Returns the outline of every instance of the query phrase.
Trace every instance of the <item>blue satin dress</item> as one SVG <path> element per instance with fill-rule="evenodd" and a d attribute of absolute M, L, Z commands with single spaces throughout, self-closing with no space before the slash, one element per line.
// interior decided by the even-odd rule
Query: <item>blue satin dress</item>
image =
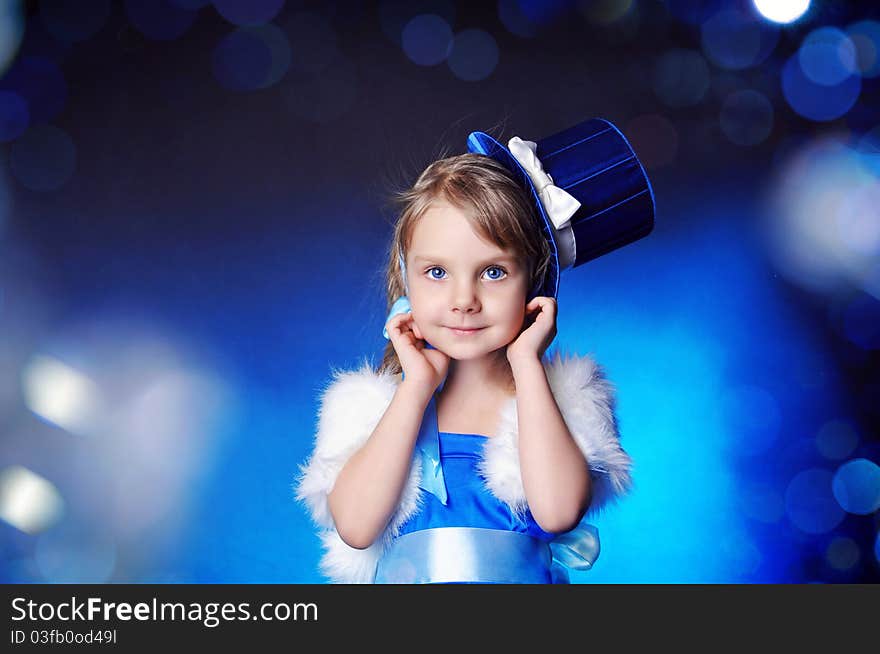
<path fill-rule="evenodd" d="M 485 487 L 485 483 L 477 468 L 486 439 L 483 435 L 439 432 L 441 459 L 447 486 L 448 502 L 445 507 L 433 494 L 422 493 L 423 508 L 401 526 L 400 535 L 420 530 L 437 527 L 476 527 L 521 532 L 548 542 L 557 535 L 543 531 L 527 510 L 524 521 L 516 517 L 509 507 L 498 499 Z"/>
<path fill-rule="evenodd" d="M 478 468 L 487 437 L 476 434 L 439 432 L 440 457 L 445 477 L 447 501 L 445 506 L 434 494 L 422 492 L 422 506 L 400 529 L 395 550 L 380 562 L 377 582 L 382 583 L 563 583 L 553 571 L 549 543 L 557 535 L 543 531 L 527 509 L 523 518 L 519 518 L 487 489 Z"/>

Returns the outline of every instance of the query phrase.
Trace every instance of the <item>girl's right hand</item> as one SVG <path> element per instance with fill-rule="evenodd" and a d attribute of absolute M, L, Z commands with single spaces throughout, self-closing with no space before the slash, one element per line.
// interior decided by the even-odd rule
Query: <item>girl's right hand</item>
<path fill-rule="evenodd" d="M 405 375 L 404 381 L 419 385 L 433 392 L 446 377 L 450 360 L 449 356 L 436 349 L 428 349 L 424 341 L 417 333 L 417 329 L 411 312 L 394 315 L 386 324 L 386 329 Z"/>

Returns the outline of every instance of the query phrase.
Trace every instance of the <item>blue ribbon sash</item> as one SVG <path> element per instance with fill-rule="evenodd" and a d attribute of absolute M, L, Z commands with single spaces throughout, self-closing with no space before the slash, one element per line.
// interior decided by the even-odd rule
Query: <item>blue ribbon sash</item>
<path fill-rule="evenodd" d="M 592 525 L 583 523 L 572 531 L 564 533 L 549 543 L 521 532 L 471 527 L 438 527 L 407 533 L 394 539 L 378 563 L 374 583 L 402 584 L 415 583 L 485 583 L 528 584 L 569 583 L 568 570 L 589 570 L 599 554 L 598 530 Z"/>

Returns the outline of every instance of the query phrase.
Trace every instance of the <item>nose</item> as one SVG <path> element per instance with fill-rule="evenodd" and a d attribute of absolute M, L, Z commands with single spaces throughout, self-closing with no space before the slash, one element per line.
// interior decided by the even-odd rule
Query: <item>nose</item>
<path fill-rule="evenodd" d="M 461 280 L 455 285 L 453 293 L 452 306 L 454 311 L 470 314 L 479 311 L 480 307 L 480 301 L 473 284 L 467 280 Z"/>

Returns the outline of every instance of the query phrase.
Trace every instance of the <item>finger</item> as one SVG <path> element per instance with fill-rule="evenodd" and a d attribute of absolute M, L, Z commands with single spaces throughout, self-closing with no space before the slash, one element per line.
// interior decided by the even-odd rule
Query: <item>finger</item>
<path fill-rule="evenodd" d="M 399 351 L 413 346 L 414 338 L 410 335 L 411 333 L 407 326 L 408 317 L 403 314 L 398 314 L 389 320 L 386 328 L 395 351 Z"/>
<path fill-rule="evenodd" d="M 411 318 L 409 313 L 403 313 L 394 315 L 387 323 L 388 327 L 395 329 L 402 333 L 407 330 L 407 324 Z"/>
<path fill-rule="evenodd" d="M 424 355 L 436 370 L 442 372 L 448 369 L 447 367 L 450 359 L 450 357 L 441 351 L 436 349 L 427 350 L 424 350 Z"/>
<path fill-rule="evenodd" d="M 531 310 L 534 311 L 540 310 L 544 305 L 546 301 L 546 298 L 542 296 L 539 296 L 534 298 L 528 305 Z"/>

